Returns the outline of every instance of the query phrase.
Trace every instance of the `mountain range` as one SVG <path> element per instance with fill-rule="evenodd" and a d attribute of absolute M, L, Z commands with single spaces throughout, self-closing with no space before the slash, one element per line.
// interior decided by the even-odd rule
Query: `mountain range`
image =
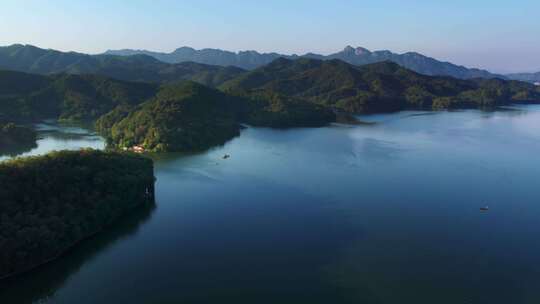
<path fill-rule="evenodd" d="M 105 76 L 121 80 L 130 81 L 155 82 L 168 82 L 182 80 L 192 80 L 208 86 L 214 87 L 245 72 L 243 69 L 231 66 L 226 67 L 189 62 L 184 62 L 176 64 L 165 63 L 147 55 L 121 56 L 105 55 L 91 55 L 73 52 L 61 52 L 56 50 L 44 49 L 29 45 L 16 44 L 5 47 L 0 47 L 0 69 L 45 75 L 61 73 L 76 74 L 93 74 Z"/>
<path fill-rule="evenodd" d="M 93 55 L 74 52 L 65 52 L 49 49 L 44 49 L 29 45 L 16 44 L 0 48 L 0 68 L 30 73 L 43 74 L 65 73 L 74 74 L 96 74 L 128 81 L 167 82 L 182 80 L 191 80 L 212 87 L 217 87 L 226 81 L 234 78 L 248 70 L 263 66 L 279 58 L 292 59 L 307 58 L 323 60 L 338 59 L 356 66 L 380 62 L 391 61 L 418 73 L 430 76 L 449 76 L 462 79 L 483 78 L 495 78 L 519 80 L 535 83 L 540 81 L 540 73 L 519 73 L 503 75 L 491 73 L 485 70 L 470 68 L 436 60 L 436 59 L 413 52 L 398 54 L 386 50 L 380 51 L 372 51 L 359 47 L 355 48 L 348 46 L 340 52 L 328 55 L 309 53 L 302 55 L 286 55 L 275 53 L 261 53 L 254 51 L 242 51 L 237 53 L 218 49 L 207 49 L 197 50 L 187 47 L 179 48 L 171 53 L 162 53 L 143 50 L 109 50 L 103 54 Z"/>
<path fill-rule="evenodd" d="M 338 59 L 354 65 L 362 65 L 386 61 L 392 61 L 404 67 L 422 74 L 434 76 L 436 75 L 449 76 L 462 79 L 479 78 L 505 78 L 505 76 L 491 73 L 485 70 L 464 67 L 447 62 L 439 61 L 433 58 L 414 52 L 409 52 L 401 54 L 397 54 L 387 50 L 373 51 L 360 47 L 354 48 L 348 45 L 342 51 L 328 55 L 322 55 L 313 53 L 309 53 L 302 55 L 287 55 L 275 53 L 261 53 L 254 51 L 242 51 L 237 53 L 218 49 L 210 49 L 210 48 L 198 50 L 188 47 L 181 47 L 170 53 L 163 53 L 144 50 L 133 50 L 129 49 L 117 50 L 109 50 L 103 54 L 109 55 L 128 56 L 144 54 L 155 58 L 161 61 L 171 63 L 177 63 L 189 61 L 206 64 L 225 66 L 235 66 L 249 70 L 265 65 L 281 57 L 289 59 L 308 58 L 325 60 Z"/>

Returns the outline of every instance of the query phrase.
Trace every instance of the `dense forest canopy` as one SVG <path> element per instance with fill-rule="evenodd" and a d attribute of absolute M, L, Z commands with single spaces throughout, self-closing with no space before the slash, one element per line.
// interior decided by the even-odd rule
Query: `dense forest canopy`
<path fill-rule="evenodd" d="M 494 107 L 515 102 L 540 102 L 540 90 L 533 85 L 527 83 L 497 79 L 483 79 L 463 80 L 446 77 L 437 77 L 422 75 L 406 69 L 392 62 L 383 62 L 357 67 L 338 60 L 299 59 L 294 61 L 282 58 L 268 65 L 247 73 L 221 85 L 219 88 L 230 94 L 241 96 L 272 96 L 276 94 L 299 99 L 351 113 L 365 113 L 395 111 L 410 108 L 422 108 L 426 109 Z"/>
<path fill-rule="evenodd" d="M 241 122 L 257 126 L 280 127 L 313 126 L 321 126 L 335 121 L 335 114 L 327 108 L 300 100 L 277 95 L 269 97 L 265 96 L 259 98 L 255 96 L 245 98 L 228 95 L 214 89 L 209 88 L 193 82 L 183 82 L 181 83 L 162 86 L 155 97 L 137 107 L 120 106 L 100 118 L 96 123 L 96 127 L 107 139 L 110 145 L 120 148 L 130 148 L 138 145 L 148 151 L 191 151 L 207 149 L 213 146 L 222 144 L 239 134 Z"/>
<path fill-rule="evenodd" d="M 0 148 L 9 145 L 13 143 L 22 142 L 35 142 L 37 135 L 33 129 L 29 127 L 17 125 L 13 123 L 4 123 L 0 122 Z"/>
<path fill-rule="evenodd" d="M 162 86 L 154 98 L 127 113 L 120 108 L 101 118 L 96 124 L 99 130 L 105 133 L 110 142 L 119 147 L 126 148 L 138 145 L 150 151 L 191 151 L 204 149 L 224 143 L 232 137 L 239 135 L 240 126 L 237 120 L 234 101 L 228 96 L 216 90 L 191 82 L 184 82 L 179 84 Z"/>
<path fill-rule="evenodd" d="M 322 126 L 348 115 L 346 121 L 350 121 L 350 114 L 387 112 L 414 109 L 492 108 L 513 103 L 540 103 L 540 87 L 523 82 L 498 79 L 476 79 L 466 80 L 422 75 L 388 61 L 356 67 L 340 60 L 322 60 L 305 58 L 294 60 L 279 58 L 271 63 L 249 72 L 242 72 L 230 80 L 222 73 L 229 68 L 207 66 L 200 70 L 198 83 L 190 81 L 169 82 L 165 84 L 126 81 L 94 75 L 58 74 L 46 76 L 33 75 L 16 72 L 0 71 L 0 118 L 5 117 L 15 120 L 35 120 L 47 118 L 95 121 L 98 131 L 107 137 L 109 143 L 116 147 L 141 146 L 150 151 L 183 151 L 204 149 L 222 143 L 238 134 L 240 124 L 281 128 L 288 127 L 311 127 Z M 97 56 L 112 66 L 121 66 L 134 60 L 144 60 L 144 58 L 121 57 L 117 59 Z M 181 66 L 169 67 L 171 73 L 178 69 L 199 70 L 200 64 L 186 63 Z M 217 91 L 199 83 L 211 82 L 215 86 L 224 81 Z M 131 69 L 137 69 L 138 65 L 126 64 Z M 129 75 L 137 75 L 136 71 L 130 71 Z"/>
<path fill-rule="evenodd" d="M 24 126 L 17 125 L 13 123 L 3 123 L 0 119 L 0 156 L 7 155 L 15 155 L 22 151 L 27 151 L 37 146 L 36 139 L 37 141 L 37 135 L 34 129 Z"/>
<path fill-rule="evenodd" d="M 0 278 L 24 271 L 53 259 L 78 242 L 98 232 L 134 208 L 154 202 L 153 189 L 154 185 L 153 164 L 150 159 L 135 155 L 104 151 L 88 150 L 53 152 L 43 156 L 20 158 L 0 163 L 0 230 Z"/>
<path fill-rule="evenodd" d="M 23 121 L 33 121 L 41 119 L 54 118 L 66 120 L 94 120 L 120 105 L 138 104 L 154 95 L 158 86 L 150 83 L 129 82 L 93 75 L 80 75 L 60 74 L 48 76 L 32 75 L 18 72 L 2 71 L 0 75 L 0 111 L 0 118 Z"/>

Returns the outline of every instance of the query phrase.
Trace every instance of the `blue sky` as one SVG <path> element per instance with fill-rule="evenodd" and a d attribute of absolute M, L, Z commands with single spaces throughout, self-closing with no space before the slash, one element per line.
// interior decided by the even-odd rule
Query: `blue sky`
<path fill-rule="evenodd" d="M 108 49 L 131 48 L 170 51 L 184 45 L 199 48 L 211 47 L 236 51 L 250 49 L 266 52 L 296 53 L 315 52 L 326 54 L 340 50 L 347 45 L 362 46 L 372 50 L 387 49 L 397 52 L 415 51 L 440 59 L 472 67 L 484 68 L 497 72 L 525 71 L 540 70 L 540 0 L 468 0 L 389 0 L 369 1 L 337 0 L 276 0 L 272 1 L 222 0 L 173 1 L 169 0 L 95 0 L 91 1 L 65 0 L 2 0 L 0 4 L 0 46 L 18 43 L 33 44 L 41 47 L 92 53 L 99 53 Z"/>

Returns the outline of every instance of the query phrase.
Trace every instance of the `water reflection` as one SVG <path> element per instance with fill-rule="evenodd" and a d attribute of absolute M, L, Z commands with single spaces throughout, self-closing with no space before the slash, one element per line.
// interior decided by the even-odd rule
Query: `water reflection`
<path fill-rule="evenodd" d="M 191 170 L 162 171 L 158 168 L 157 198 L 160 203 L 160 211 L 149 229 L 162 232 L 148 254 L 157 258 L 161 263 L 151 266 L 137 265 L 139 273 L 154 273 L 152 282 L 145 283 L 146 288 L 138 293 L 138 298 L 128 294 L 114 294 L 115 302 L 169 303 L 253 303 L 255 298 L 257 303 L 329 303 L 336 298 L 336 286 L 322 286 L 320 282 L 322 272 L 321 265 L 329 264 L 333 261 L 335 249 L 346 245 L 349 240 L 361 237 L 362 229 L 356 225 L 354 229 L 342 221 L 342 211 L 334 208 L 336 202 L 329 197 L 315 196 L 288 184 L 277 182 L 258 176 L 227 172 L 227 168 L 217 171 L 205 166 L 199 167 L 196 160 L 192 167 L 207 175 L 213 176 L 214 180 L 209 182 L 193 176 Z M 178 160 L 177 165 L 187 160 Z"/>
<path fill-rule="evenodd" d="M 386 140 L 381 140 L 374 138 L 364 138 L 359 144 L 361 155 L 354 155 L 357 157 L 361 156 L 373 160 L 380 160 L 387 161 L 396 159 L 402 153 L 406 151 L 405 149 L 401 148 L 399 144 L 395 142 Z"/>
<path fill-rule="evenodd" d="M 78 251 L 82 257 L 74 262 L 68 257 L 49 269 L 10 283 L 0 294 L 0 302 L 87 303 L 333 303 L 415 304 L 450 303 L 540 303 L 540 244 L 537 240 L 540 206 L 537 201 L 540 166 L 536 159 L 540 151 L 540 107 L 518 107 L 507 111 L 405 112 L 361 117 L 377 124 L 347 127 L 336 125 L 318 129 L 278 130 L 249 128 L 223 146 L 196 154 L 153 154 L 157 179 L 156 196 L 159 206 L 138 232 L 128 237 L 113 238 L 103 246 L 89 244 Z M 94 144 L 91 133 L 65 140 L 49 135 L 50 148 Z M 480 213 L 479 206 L 490 205 L 490 212 Z M 57 267 L 61 275 L 53 274 Z"/>
<path fill-rule="evenodd" d="M 71 276 L 79 271 L 82 267 L 111 246 L 116 243 L 136 235 L 143 224 L 151 219 L 152 214 L 156 208 L 156 204 L 149 204 L 136 209 L 114 223 L 111 227 L 89 239 L 82 242 L 59 258 L 34 270 L 22 275 L 0 282 L 0 298 L 2 303 L 31 303 L 54 302 L 56 291 L 62 287 Z"/>
<path fill-rule="evenodd" d="M 45 121 L 34 126 L 38 134 L 38 139 L 36 145 L 20 147 L 11 147 L 3 153 L 0 150 L 0 161 L 17 156 L 27 156 L 44 154 L 53 150 L 77 150 L 83 147 L 98 149 L 104 149 L 105 145 L 104 140 L 98 135 L 90 129 L 85 126 L 75 125 L 68 125 L 60 124 L 54 121 Z"/>

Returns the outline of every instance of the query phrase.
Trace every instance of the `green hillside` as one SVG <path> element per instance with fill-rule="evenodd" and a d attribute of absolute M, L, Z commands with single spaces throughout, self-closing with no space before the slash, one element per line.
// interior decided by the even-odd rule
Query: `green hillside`
<path fill-rule="evenodd" d="M 208 86 L 214 87 L 243 73 L 243 69 L 235 67 L 224 67 L 188 62 L 176 64 L 165 63 L 146 55 L 121 56 L 105 55 L 89 55 L 80 53 L 41 49 L 30 45 L 13 45 L 6 47 L 0 47 L 0 69 L 47 75 L 59 73 L 76 74 L 95 74 L 128 81 L 155 82 L 163 83 L 184 80 L 192 80 Z"/>
<path fill-rule="evenodd" d="M 77 75 L 61 74 L 49 76 L 34 75 L 9 71 L 0 71 L 0 118 L 11 121 L 29 121 L 50 118 L 57 118 L 67 120 L 93 120 L 110 111 L 118 105 L 129 104 L 138 104 L 154 95 L 158 86 L 154 84 L 121 81 L 94 75 Z"/>
<path fill-rule="evenodd" d="M 199 83 L 209 82 L 216 86 L 231 75 L 222 71 L 228 69 L 209 66 L 201 69 L 199 64 L 188 63 L 181 65 L 199 75 L 198 82 L 189 81 L 171 82 L 161 85 L 153 82 L 123 81 L 98 75 L 65 73 L 44 76 L 4 71 L 0 73 L 0 121 L 31 121 L 48 118 L 77 121 L 97 121 L 96 126 L 112 146 L 123 148 L 141 146 L 150 151 L 185 151 L 200 150 L 221 144 L 239 134 L 240 124 L 278 128 L 322 126 L 337 120 L 351 121 L 352 113 L 374 113 L 416 109 L 493 108 L 514 103 L 540 103 L 540 88 L 524 82 L 495 79 L 481 79 L 463 80 L 446 77 L 435 77 L 422 75 L 390 62 L 385 62 L 357 67 L 338 60 L 325 61 L 313 59 L 290 60 L 281 58 L 265 66 L 239 76 L 222 84 L 219 91 Z M 138 65 L 131 65 L 132 76 L 136 78 Z M 169 73 L 179 73 L 180 65 L 175 65 Z M 126 61 L 135 60 L 137 56 L 122 58 Z"/>
<path fill-rule="evenodd" d="M 216 90 L 208 88 L 193 82 L 185 82 L 180 84 L 162 86 L 156 96 L 150 100 L 130 111 L 123 111 L 119 108 L 98 120 L 97 128 L 107 135 L 110 143 L 119 148 L 130 147 L 137 145 L 144 147 L 147 151 L 187 151 L 200 150 L 224 143 L 233 137 L 239 135 L 240 126 L 237 120 L 237 106 L 232 98 Z"/>
<path fill-rule="evenodd" d="M 282 95 L 329 107 L 336 110 L 354 113 L 366 113 L 396 111 L 411 108 L 437 109 L 444 108 L 465 108 L 492 107 L 515 102 L 523 102 L 540 101 L 540 93 L 535 86 L 525 83 L 497 79 L 487 80 L 462 80 L 446 77 L 425 76 L 409 70 L 391 62 L 376 63 L 359 67 L 351 65 L 339 60 L 330 60 L 326 61 L 311 59 L 290 60 L 281 58 L 268 65 L 245 74 L 220 86 L 223 91 L 242 97 Z"/>

